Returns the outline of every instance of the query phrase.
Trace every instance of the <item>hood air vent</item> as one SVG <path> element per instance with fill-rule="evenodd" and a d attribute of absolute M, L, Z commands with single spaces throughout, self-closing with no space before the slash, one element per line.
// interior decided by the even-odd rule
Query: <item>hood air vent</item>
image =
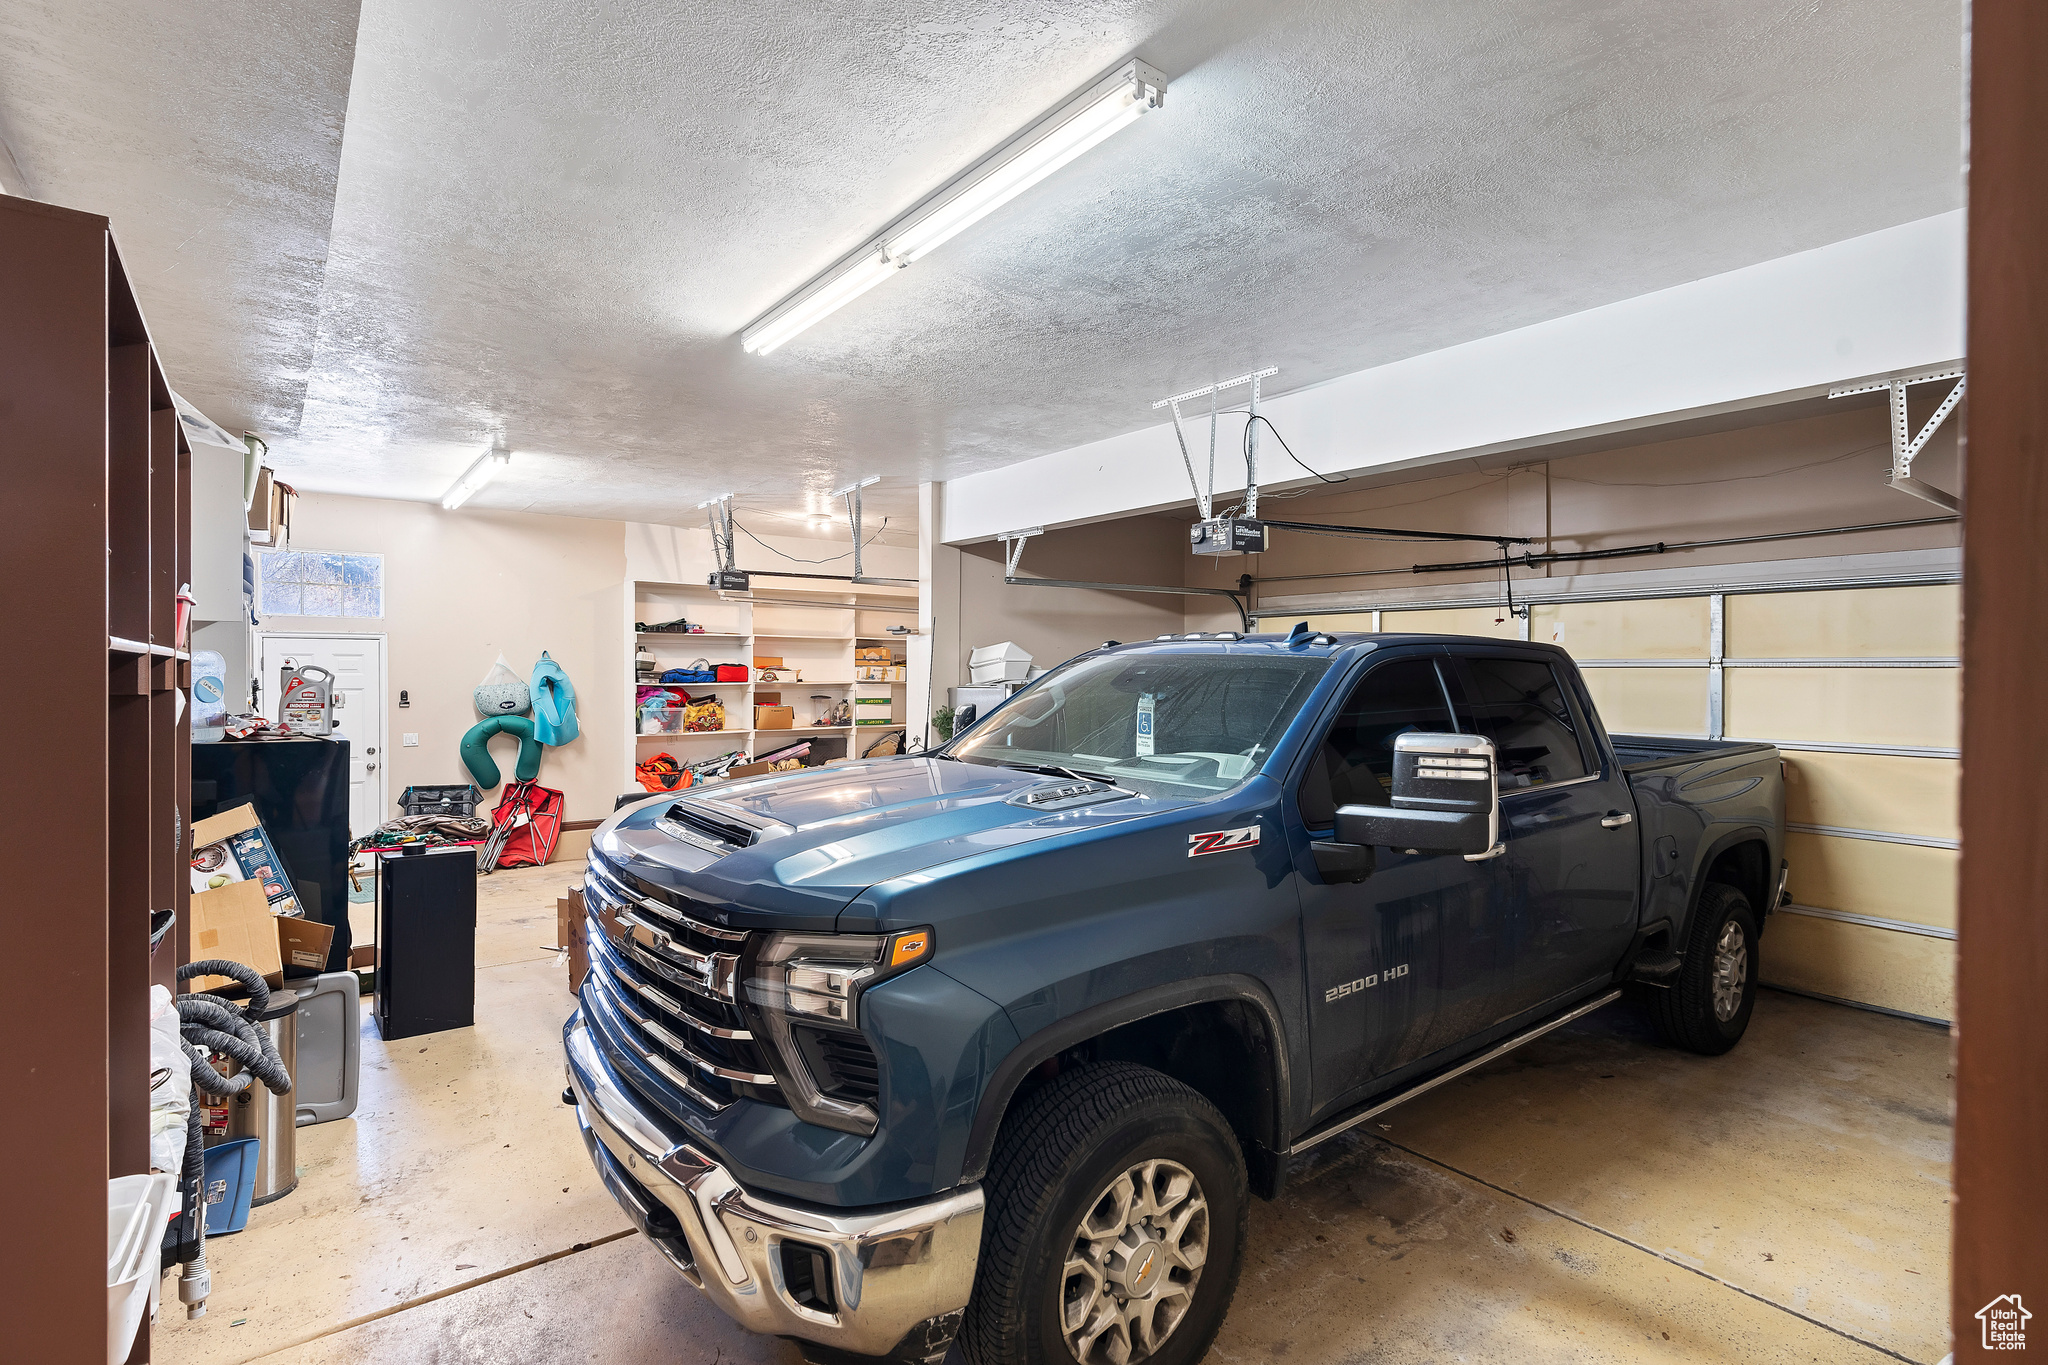
<path fill-rule="evenodd" d="M 679 801 L 656 821 L 657 828 L 674 837 L 707 851 L 723 854 L 749 846 L 756 841 L 759 831 L 755 827 L 735 819 L 721 816 L 696 805 Z"/>

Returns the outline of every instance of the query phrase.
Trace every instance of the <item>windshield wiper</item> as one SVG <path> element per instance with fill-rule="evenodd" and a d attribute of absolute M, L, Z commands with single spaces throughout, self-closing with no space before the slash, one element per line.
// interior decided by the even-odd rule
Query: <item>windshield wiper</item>
<path fill-rule="evenodd" d="M 1061 765 L 1024 763 L 1011 760 L 998 760 L 998 765 L 1029 771 L 1070 777 L 1080 781 L 1090 781 L 1099 782 L 1112 787 L 1116 786 L 1115 780 L 1107 775 L 1081 772 Z"/>

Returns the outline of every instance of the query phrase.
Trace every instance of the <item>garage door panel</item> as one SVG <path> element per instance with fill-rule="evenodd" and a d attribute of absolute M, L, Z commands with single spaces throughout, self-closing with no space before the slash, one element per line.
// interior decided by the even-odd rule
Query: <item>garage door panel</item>
<path fill-rule="evenodd" d="M 1311 630 L 1335 633 L 1346 632 L 1370 632 L 1373 628 L 1371 613 L 1296 616 L 1286 618 L 1272 617 L 1258 618 L 1259 631 L 1267 633 L 1286 633 L 1292 630 L 1296 622 L 1306 621 Z"/>
<path fill-rule="evenodd" d="M 1790 865 L 1790 894 L 1795 903 L 1880 918 L 1951 928 L 1956 926 L 1956 871 L 1959 854 L 1953 850 L 1795 832 L 1787 833 L 1785 856 Z"/>
<path fill-rule="evenodd" d="M 1707 659 L 1710 650 L 1711 614 L 1708 597 L 1627 600 L 1623 601 L 1540 604 L 1531 609 L 1531 638 L 1560 644 L 1579 659 Z"/>
<path fill-rule="evenodd" d="M 1954 943 L 1950 940 L 1788 913 L 1773 914 L 1761 943 L 1760 981 L 1943 1020 L 1955 1018 Z"/>
<path fill-rule="evenodd" d="M 1956 657 L 1960 651 L 1960 591 L 1957 585 L 1918 586 L 1761 594 L 1738 594 L 1727 597 L 1725 653 L 1733 658 Z"/>
<path fill-rule="evenodd" d="M 1952 748 L 1959 744 L 1959 705 L 1956 670 L 1943 668 L 1730 668 L 1725 671 L 1726 733 L 1735 737 L 1795 741 Z"/>
<path fill-rule="evenodd" d="M 1959 762 L 1951 759 L 1795 751 L 1785 752 L 1786 820 L 1795 823 L 1832 826 L 1945 839 L 1958 839 Z"/>
<path fill-rule="evenodd" d="M 1582 675 L 1601 717 L 1610 733 L 1705 737 L 1709 676 L 1706 668 L 1602 668 L 1583 669 Z"/>
<path fill-rule="evenodd" d="M 1481 636 L 1513 640 L 1520 639 L 1520 623 L 1515 617 L 1507 615 L 1504 608 L 1481 607 L 1449 609 L 1382 611 L 1382 629 L 1391 632 L 1411 632 Z"/>

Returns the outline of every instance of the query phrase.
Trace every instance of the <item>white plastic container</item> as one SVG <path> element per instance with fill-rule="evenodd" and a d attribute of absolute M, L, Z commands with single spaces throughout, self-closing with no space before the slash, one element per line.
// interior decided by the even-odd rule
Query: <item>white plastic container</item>
<path fill-rule="evenodd" d="M 970 655 L 970 682 L 978 685 L 1022 680 L 1026 678 L 1032 663 L 1032 656 L 1012 641 L 974 648 Z"/>
<path fill-rule="evenodd" d="M 170 1174 L 119 1176 L 108 1181 L 108 1348 L 110 1365 L 121 1365 L 128 1357 L 144 1314 L 151 1309 L 161 1277 L 159 1251 L 177 1180 Z"/>
<path fill-rule="evenodd" d="M 226 693 L 226 670 L 224 658 L 219 652 L 210 650 L 194 650 L 191 661 L 193 677 L 191 693 L 192 715 L 192 743 L 216 743 L 223 739 L 225 717 L 228 712 Z"/>

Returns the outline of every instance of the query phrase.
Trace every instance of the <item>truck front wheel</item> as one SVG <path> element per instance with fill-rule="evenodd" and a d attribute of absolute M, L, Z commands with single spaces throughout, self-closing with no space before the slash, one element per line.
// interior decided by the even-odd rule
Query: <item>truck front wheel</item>
<path fill-rule="evenodd" d="M 1649 991 L 1652 1015 L 1661 1035 L 1669 1044 L 1705 1055 L 1719 1055 L 1731 1049 L 1745 1032 L 1754 1004 L 1759 961 L 1756 919 L 1744 892 L 1720 882 L 1704 885 L 1688 938 L 1688 947 L 1680 971 L 1670 986 Z"/>
<path fill-rule="evenodd" d="M 1236 1286 L 1249 1206 L 1242 1152 L 1227 1122 L 1202 1095 L 1157 1071 L 1124 1062 L 1073 1067 L 1021 1100 L 999 1134 L 986 1183 L 987 1211 L 977 1278 L 958 1341 L 973 1365 L 1192 1365 L 1206 1353 L 1223 1320 Z"/>

